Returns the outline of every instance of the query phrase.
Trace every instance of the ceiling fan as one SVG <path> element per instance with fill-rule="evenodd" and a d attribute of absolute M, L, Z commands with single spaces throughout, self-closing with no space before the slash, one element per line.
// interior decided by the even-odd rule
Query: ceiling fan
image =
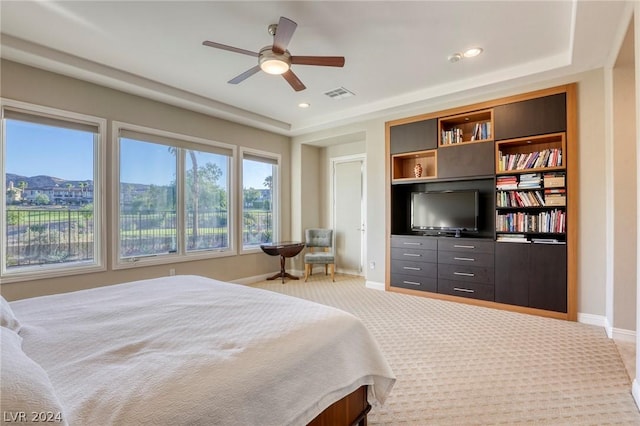
<path fill-rule="evenodd" d="M 279 23 L 269 25 L 268 31 L 274 38 L 273 46 L 264 46 L 259 52 L 255 52 L 218 43 L 204 40 L 203 45 L 256 57 L 258 58 L 258 64 L 227 82 L 233 84 L 238 84 L 261 70 L 269 74 L 282 75 L 295 91 L 303 91 L 306 87 L 290 68 L 292 64 L 321 66 L 344 67 L 345 58 L 337 56 L 292 56 L 287 49 L 289 43 L 297 26 L 295 22 L 285 17 L 280 17 Z"/>

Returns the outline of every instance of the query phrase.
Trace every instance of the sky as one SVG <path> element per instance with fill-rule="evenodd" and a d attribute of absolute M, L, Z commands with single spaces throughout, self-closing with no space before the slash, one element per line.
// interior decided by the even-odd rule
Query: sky
<path fill-rule="evenodd" d="M 6 159 L 5 168 L 6 172 L 29 177 L 40 175 L 46 175 L 63 179 L 81 181 L 92 180 L 93 148 L 93 135 L 87 132 L 6 119 Z M 147 184 L 166 185 L 175 179 L 175 159 L 166 146 L 142 143 L 129 143 L 121 147 L 124 160 L 121 165 L 122 182 Z M 244 187 L 263 188 L 264 177 L 271 172 L 271 165 L 263 167 L 252 167 L 245 171 Z M 204 155 L 198 159 L 200 165 L 210 161 L 222 166 L 222 162 L 217 161 L 220 156 Z"/>

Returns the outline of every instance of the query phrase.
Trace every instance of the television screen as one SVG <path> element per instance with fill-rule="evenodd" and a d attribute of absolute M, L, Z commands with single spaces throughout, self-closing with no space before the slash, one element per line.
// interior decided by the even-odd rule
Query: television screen
<path fill-rule="evenodd" d="M 411 203 L 411 226 L 413 230 L 456 231 L 478 231 L 478 191 L 474 190 L 461 191 L 421 192 L 412 192 Z"/>

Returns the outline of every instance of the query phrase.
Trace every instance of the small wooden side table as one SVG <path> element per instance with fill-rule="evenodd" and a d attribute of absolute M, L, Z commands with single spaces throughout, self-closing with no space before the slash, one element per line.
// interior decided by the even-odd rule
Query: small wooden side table
<path fill-rule="evenodd" d="M 280 264 L 281 268 L 280 272 L 271 277 L 267 278 L 267 280 L 273 280 L 281 277 L 283 285 L 285 278 L 288 278 L 297 280 L 300 278 L 290 274 L 285 271 L 285 262 L 286 258 L 293 257 L 300 253 L 305 246 L 306 243 L 289 241 L 277 242 L 262 244 L 260 246 L 264 253 L 273 256 L 280 256 Z"/>

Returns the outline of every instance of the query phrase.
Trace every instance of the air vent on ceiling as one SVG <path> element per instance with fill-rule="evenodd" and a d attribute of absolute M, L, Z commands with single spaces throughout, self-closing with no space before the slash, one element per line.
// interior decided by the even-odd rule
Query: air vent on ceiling
<path fill-rule="evenodd" d="M 350 97 L 356 95 L 352 92 L 351 92 L 343 87 L 339 87 L 339 88 L 334 89 L 324 93 L 326 95 L 333 99 L 340 99 Z"/>

